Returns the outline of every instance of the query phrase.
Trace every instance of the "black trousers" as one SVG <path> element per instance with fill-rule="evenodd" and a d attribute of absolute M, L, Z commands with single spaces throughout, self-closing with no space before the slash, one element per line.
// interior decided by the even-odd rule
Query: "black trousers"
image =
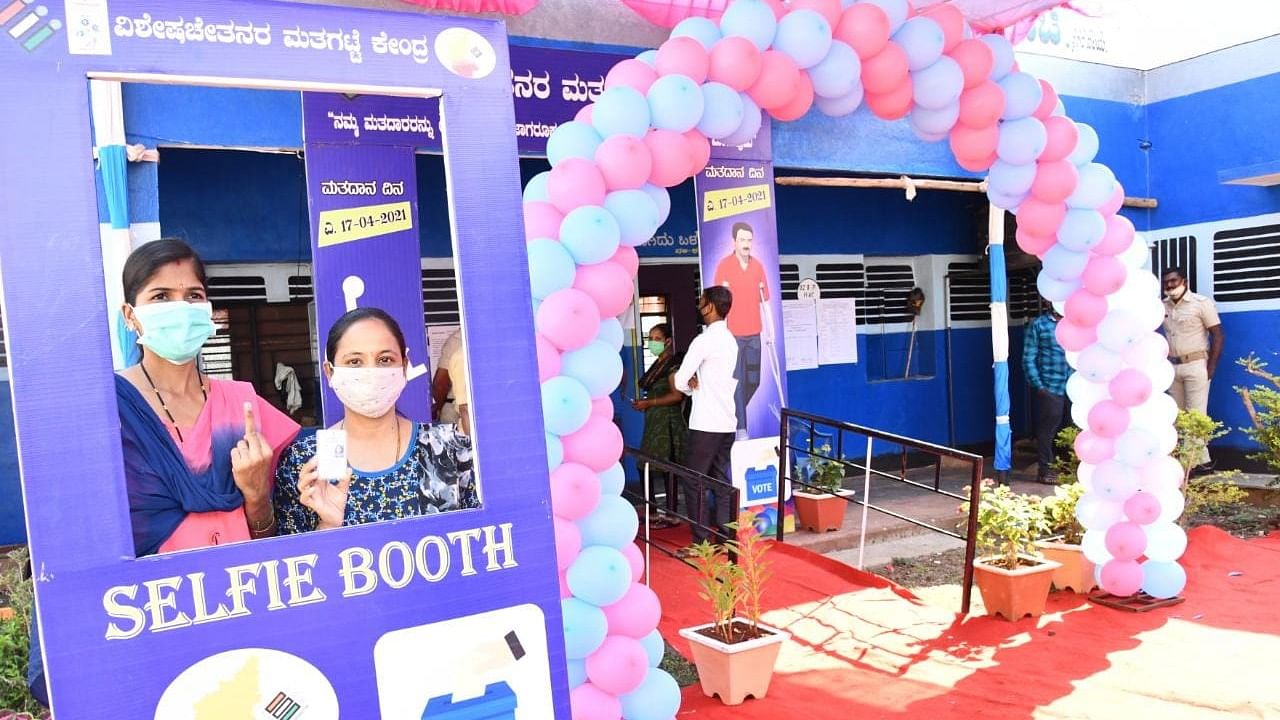
<path fill-rule="evenodd" d="M 1038 463 L 1038 477 L 1043 478 L 1050 474 L 1050 467 L 1055 458 L 1054 440 L 1061 429 L 1067 416 L 1068 401 L 1066 396 L 1054 394 L 1042 389 L 1037 389 L 1034 394 L 1035 426 Z"/>
<path fill-rule="evenodd" d="M 735 394 L 735 408 L 739 430 L 746 430 L 748 426 L 747 408 L 760 384 L 761 374 L 761 339 L 759 335 L 737 337 L 738 351 L 737 363 L 734 376 L 738 381 Z"/>
<path fill-rule="evenodd" d="M 731 536 L 725 526 L 734 520 L 730 493 L 721 488 L 706 488 L 699 503 L 699 490 L 702 486 L 690 479 L 681 479 L 687 515 L 697 521 L 690 526 L 695 543 L 707 539 L 710 535 L 710 528 L 717 528 Z M 685 464 L 691 470 L 725 482 L 730 482 L 730 451 L 735 439 L 735 433 L 713 433 L 690 429 Z"/>

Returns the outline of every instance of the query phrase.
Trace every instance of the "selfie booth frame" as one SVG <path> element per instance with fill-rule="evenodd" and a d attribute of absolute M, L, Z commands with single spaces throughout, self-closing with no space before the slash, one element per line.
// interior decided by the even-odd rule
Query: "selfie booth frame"
<path fill-rule="evenodd" d="M 0 160 L 7 186 L 0 199 L 3 299 L 24 499 L 48 686 L 58 717 L 152 717 L 175 678 L 204 659 L 248 648 L 263 648 L 263 668 L 273 652 L 288 653 L 316 669 L 331 687 L 295 701 L 302 707 L 327 708 L 334 700 L 343 717 L 375 717 L 381 694 L 374 647 L 389 632 L 508 610 L 542 622 L 520 637 L 535 664 L 536 699 L 560 718 L 570 717 L 536 357 L 533 345 L 510 340 L 533 335 L 528 271 L 519 212 L 521 200 L 505 26 L 489 20 L 280 3 L 106 0 L 39 8 L 39 42 L 0 42 L 0 91 L 8 108 L 0 117 Z M 89 85 L 90 79 L 411 96 L 440 97 L 451 222 L 472 385 L 481 509 L 135 559 L 115 402 L 93 157 Z M 492 69 L 482 77 L 464 58 L 436 56 L 437 43 L 425 63 L 404 50 L 448 31 L 470 33 Z M 438 656 L 483 639 L 464 636 L 421 649 Z M 378 580 L 350 568 L 363 562 Z"/>

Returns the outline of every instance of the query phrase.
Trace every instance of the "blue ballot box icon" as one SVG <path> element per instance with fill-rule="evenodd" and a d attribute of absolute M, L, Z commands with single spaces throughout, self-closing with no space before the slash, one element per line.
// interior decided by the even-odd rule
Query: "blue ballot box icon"
<path fill-rule="evenodd" d="M 455 703 L 450 695 L 440 695 L 429 700 L 420 720 L 515 720 L 515 710 L 518 704 L 516 695 L 507 683 L 501 681 L 486 686 L 485 695 Z"/>
<path fill-rule="evenodd" d="M 751 503 L 763 500 L 776 499 L 778 492 L 777 481 L 778 473 L 776 465 L 770 465 L 763 468 L 748 468 L 745 473 L 746 493 L 746 502 Z"/>

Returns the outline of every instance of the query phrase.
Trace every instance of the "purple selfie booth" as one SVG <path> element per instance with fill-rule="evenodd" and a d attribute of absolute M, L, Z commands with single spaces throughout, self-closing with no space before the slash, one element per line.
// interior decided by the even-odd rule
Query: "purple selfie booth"
<path fill-rule="evenodd" d="M 229 674 L 203 690 L 229 691 L 243 678 L 269 684 L 272 659 L 286 654 L 319 672 L 344 718 L 376 717 L 389 701 L 377 675 L 375 652 L 402 652 L 387 635 L 425 627 L 424 664 L 471 641 L 466 632 L 449 641 L 449 623 L 480 615 L 526 623 L 521 631 L 539 693 L 512 679 L 522 707 L 538 707 L 537 693 L 558 719 L 569 717 L 562 628 L 524 242 L 507 39 L 501 22 L 308 5 L 198 0 L 80 0 L 48 4 L 19 37 L 0 33 L 0 160 L 5 188 L 0 195 L 0 267 L 23 487 L 47 672 L 58 718 L 153 718 L 163 697 L 191 703 L 194 718 L 205 699 L 173 684 L 201 660 L 261 651 L 251 667 L 224 662 Z M 135 559 L 125 492 L 107 325 L 88 94 L 89 78 L 412 95 L 441 93 L 454 246 L 469 353 L 483 509 Z M 327 717 L 325 691 L 309 699 L 262 688 L 269 706 L 253 710 L 278 717 L 296 704 L 302 717 Z M 352 569 L 366 559 L 378 582 Z"/>

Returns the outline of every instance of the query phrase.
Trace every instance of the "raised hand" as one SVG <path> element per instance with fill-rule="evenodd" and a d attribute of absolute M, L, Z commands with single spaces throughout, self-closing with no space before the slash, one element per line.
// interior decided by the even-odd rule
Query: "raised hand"
<path fill-rule="evenodd" d="M 315 512 L 319 520 L 316 529 L 328 529 L 342 526 L 348 499 L 351 476 L 350 467 L 335 486 L 319 477 L 317 461 L 314 457 L 301 467 L 297 484 L 300 501 L 304 506 Z"/>
<path fill-rule="evenodd" d="M 269 499 L 271 481 L 273 452 L 270 445 L 257 429 L 252 403 L 246 402 L 244 406 L 244 436 L 231 450 L 233 480 L 244 496 L 246 505 L 251 506 Z"/>

